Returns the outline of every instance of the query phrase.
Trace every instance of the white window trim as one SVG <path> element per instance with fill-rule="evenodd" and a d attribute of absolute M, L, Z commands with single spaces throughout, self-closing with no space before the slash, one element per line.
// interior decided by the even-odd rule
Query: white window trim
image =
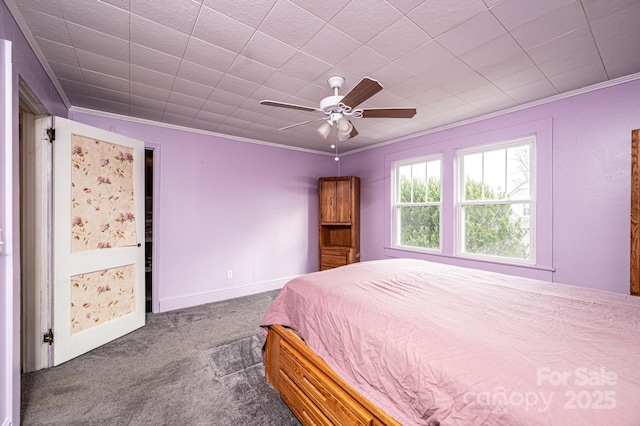
<path fill-rule="evenodd" d="M 384 226 L 382 238 L 376 233 L 371 235 L 373 241 L 381 240 L 381 248 L 373 242 L 364 258 L 412 258 L 452 264 L 465 267 L 481 269 L 544 280 L 552 280 L 555 269 L 553 265 L 553 189 L 554 169 L 553 152 L 554 142 L 552 117 L 537 118 L 526 117 L 513 123 L 497 118 L 470 125 L 459 126 L 448 132 L 438 131 L 420 136 L 400 144 L 384 153 Z M 456 232 L 455 209 L 457 171 L 455 165 L 456 150 L 474 147 L 499 141 L 514 140 L 528 135 L 536 135 L 535 161 L 536 181 L 531 183 L 536 186 L 536 203 L 530 207 L 536 212 L 535 247 L 535 264 L 527 264 L 501 261 L 494 259 L 473 259 L 455 255 Z M 393 163 L 404 159 L 431 155 L 437 153 L 443 154 L 442 207 L 441 239 L 442 253 L 422 252 L 392 247 L 393 179 Z"/>
<path fill-rule="evenodd" d="M 536 158 L 537 145 L 535 134 L 494 143 L 489 143 L 456 150 L 455 160 L 456 168 L 455 186 L 454 190 L 455 198 L 455 245 L 455 257 L 500 262 L 511 264 L 536 265 L 536 206 L 537 194 L 536 185 L 538 172 Z M 522 259 L 469 253 L 463 250 L 464 226 L 461 215 L 462 206 L 475 205 L 502 204 L 524 204 L 529 204 L 530 208 L 529 221 L 529 229 L 530 243 L 528 259 Z M 480 200 L 464 201 L 464 169 L 461 164 L 462 158 L 466 155 L 477 153 L 483 153 L 493 150 L 516 146 L 530 144 L 529 182 L 530 188 L 530 199 Z"/>
<path fill-rule="evenodd" d="M 392 186 L 391 225 L 391 247 L 397 249 L 427 253 L 442 253 L 443 235 L 442 222 L 443 202 L 442 198 L 443 190 L 443 172 L 444 166 L 442 153 L 438 153 L 430 155 L 410 158 L 392 162 Z M 439 244 L 438 248 L 432 248 L 413 246 L 400 245 L 400 224 L 398 220 L 398 207 L 404 206 L 414 207 L 427 206 L 435 206 L 439 207 Z M 410 203 L 403 203 L 397 202 L 399 194 L 400 180 L 398 169 L 403 166 L 429 162 L 438 160 L 440 163 L 440 201 L 436 202 Z"/>

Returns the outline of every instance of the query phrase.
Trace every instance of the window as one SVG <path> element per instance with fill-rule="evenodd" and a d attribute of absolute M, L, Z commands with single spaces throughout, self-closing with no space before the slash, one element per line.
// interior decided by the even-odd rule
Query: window
<path fill-rule="evenodd" d="M 393 207 L 394 211 L 395 233 L 394 231 L 395 246 L 405 246 L 440 251 L 441 227 L 441 168 L 442 160 L 440 156 L 428 157 L 430 158 L 415 159 L 394 163 L 394 174 L 395 178 Z"/>
<path fill-rule="evenodd" d="M 490 257 L 534 263 L 534 255 L 535 193 L 533 185 L 535 169 L 533 159 L 535 136 L 515 140 L 497 145 L 492 145 L 457 151 L 458 180 L 457 203 L 458 254 L 482 257 Z"/>

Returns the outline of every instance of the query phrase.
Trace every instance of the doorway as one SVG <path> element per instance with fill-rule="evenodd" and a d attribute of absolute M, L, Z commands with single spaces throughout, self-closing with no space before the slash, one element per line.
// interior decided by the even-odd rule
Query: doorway
<path fill-rule="evenodd" d="M 153 310 L 153 204 L 153 190 L 154 184 L 153 179 L 154 173 L 153 169 L 154 157 L 154 150 L 147 148 L 145 150 L 145 311 L 150 314 Z"/>

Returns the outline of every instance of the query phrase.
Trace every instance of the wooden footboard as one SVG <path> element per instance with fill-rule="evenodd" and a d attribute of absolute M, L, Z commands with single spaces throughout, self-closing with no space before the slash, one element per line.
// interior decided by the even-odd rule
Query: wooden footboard
<path fill-rule="evenodd" d="M 303 425 L 400 425 L 400 424 L 362 396 L 346 383 L 292 331 L 280 325 L 272 325 L 269 330 L 266 346 L 266 381 L 272 385 Z"/>

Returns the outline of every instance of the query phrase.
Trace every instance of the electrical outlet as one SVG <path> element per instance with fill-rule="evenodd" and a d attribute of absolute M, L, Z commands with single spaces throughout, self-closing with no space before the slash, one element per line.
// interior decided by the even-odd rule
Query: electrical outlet
<path fill-rule="evenodd" d="M 231 279 L 233 278 L 233 274 L 232 270 L 228 270 L 227 273 L 227 279 Z"/>

